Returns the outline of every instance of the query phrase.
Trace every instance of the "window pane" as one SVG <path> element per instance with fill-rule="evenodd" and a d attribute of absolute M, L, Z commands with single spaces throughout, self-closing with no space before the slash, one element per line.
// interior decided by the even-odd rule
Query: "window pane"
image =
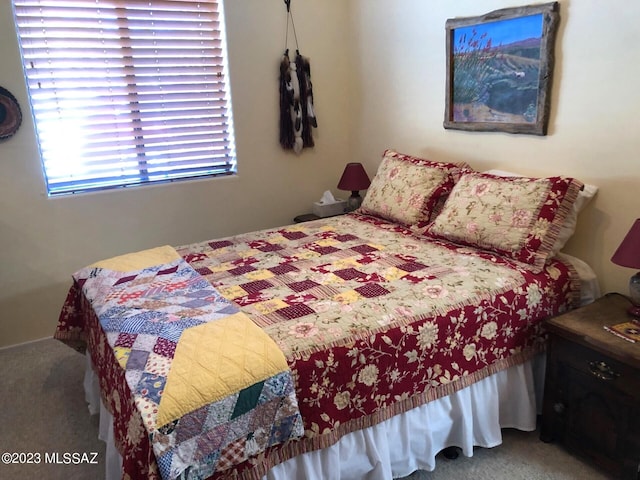
<path fill-rule="evenodd" d="M 49 194 L 55 194 L 204 176 L 229 174 L 235 172 L 235 153 L 232 120 L 226 70 L 222 7 L 220 1 L 156 0 L 14 0 L 15 13 L 27 81 Z"/>

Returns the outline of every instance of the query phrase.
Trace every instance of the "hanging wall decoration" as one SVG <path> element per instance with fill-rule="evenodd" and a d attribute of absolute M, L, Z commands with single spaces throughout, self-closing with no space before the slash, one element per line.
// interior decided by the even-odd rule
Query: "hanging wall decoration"
<path fill-rule="evenodd" d="M 292 150 L 298 154 L 305 148 L 314 146 L 314 142 L 311 129 L 317 127 L 317 120 L 315 116 L 309 59 L 300 54 L 295 26 L 290 6 L 291 0 L 284 0 L 287 10 L 287 25 L 285 41 L 285 50 L 280 63 L 280 80 L 279 84 L 280 96 L 280 145 L 286 150 Z M 289 20 L 291 20 L 296 46 L 296 55 L 294 60 L 290 61 L 288 45 Z"/>
<path fill-rule="evenodd" d="M 22 115 L 20 107 L 15 97 L 7 90 L 1 87 L 0 88 L 0 140 L 4 140 L 14 135 L 20 126 L 22 119 Z"/>

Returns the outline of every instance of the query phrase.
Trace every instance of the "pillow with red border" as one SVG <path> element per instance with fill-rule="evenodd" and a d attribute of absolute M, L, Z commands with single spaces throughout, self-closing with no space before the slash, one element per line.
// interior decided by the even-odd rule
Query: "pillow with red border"
<path fill-rule="evenodd" d="M 583 210 L 593 197 L 597 194 L 599 187 L 591 184 L 584 184 L 576 200 L 573 205 L 570 213 L 567 217 L 556 240 L 550 256 L 554 256 L 562 250 L 568 241 L 573 235 L 576 229 L 578 217 L 579 213 Z M 513 176 L 516 177 L 521 177 L 526 175 L 513 172 L 496 169 L 492 169 L 481 173 L 485 173 L 505 177 Z"/>
<path fill-rule="evenodd" d="M 426 235 L 464 245 L 483 249 L 517 261 L 531 271 L 540 272 L 553 252 L 553 247 L 566 218 L 569 214 L 583 184 L 574 178 L 566 177 L 533 178 L 527 177 L 504 177 L 475 172 L 466 172 L 456 183 L 440 213 L 425 231 Z"/>
<path fill-rule="evenodd" d="M 384 152 L 382 161 L 371 183 L 358 213 L 367 214 L 406 225 L 426 224 L 435 217 L 432 213 L 440 200 L 448 195 L 461 173 L 469 168 L 466 163 L 458 164 L 432 161 L 405 154 L 399 153 L 392 149 L 388 149 Z"/>

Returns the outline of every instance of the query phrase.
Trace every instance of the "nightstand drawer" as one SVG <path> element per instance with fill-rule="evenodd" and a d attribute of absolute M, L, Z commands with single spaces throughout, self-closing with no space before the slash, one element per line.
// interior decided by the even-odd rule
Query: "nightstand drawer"
<path fill-rule="evenodd" d="M 558 362 L 566 364 L 575 369 L 589 376 L 595 380 L 605 384 L 609 387 L 636 398 L 640 398 L 640 377 L 637 370 L 600 353 L 562 338 L 556 338 L 559 347 L 556 351 Z"/>

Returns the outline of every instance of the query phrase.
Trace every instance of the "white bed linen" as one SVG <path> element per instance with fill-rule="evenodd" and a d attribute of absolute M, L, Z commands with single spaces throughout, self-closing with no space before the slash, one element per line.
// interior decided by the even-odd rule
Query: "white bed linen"
<path fill-rule="evenodd" d="M 295 478 L 310 480 L 385 480 L 409 475 L 416 470 L 435 470 L 437 453 L 449 446 L 458 446 L 466 457 L 472 457 L 474 446 L 489 448 L 499 445 L 502 441 L 501 428 L 514 428 L 524 431 L 533 431 L 536 427 L 536 415 L 541 412 L 544 381 L 544 353 L 527 362 L 510 367 L 443 398 L 433 401 L 371 427 L 347 434 L 331 447 L 303 454 L 276 465 L 262 480 L 289 480 Z M 99 438 L 106 442 L 105 480 L 121 480 L 122 460 L 115 446 L 113 435 L 113 418 L 100 399 L 99 385 L 87 353 L 87 366 L 84 379 L 85 395 L 91 414 L 100 413 Z M 581 280 L 581 305 L 589 304 L 601 295 L 595 273 L 584 261 L 562 253 L 563 258 L 573 264 Z"/>
<path fill-rule="evenodd" d="M 444 398 L 430 402 L 372 427 L 348 434 L 332 447 L 304 454 L 274 467 L 264 478 L 268 480 L 281 480 L 299 478 L 318 480 L 324 479 L 337 480 L 353 479 L 384 480 L 406 476 L 417 470 L 434 470 L 436 466 L 436 455 L 447 446 L 459 446 L 465 456 L 472 457 L 474 445 L 489 448 L 499 445 L 502 441 L 501 428 L 515 428 L 525 431 L 535 430 L 537 409 L 535 390 L 543 387 L 544 361 L 542 355 L 533 360 L 500 372 Z"/>
<path fill-rule="evenodd" d="M 418 469 L 432 471 L 436 465 L 435 455 L 447 446 L 459 446 L 465 456 L 473 456 L 473 446 L 493 447 L 502 443 L 501 428 L 515 428 L 525 431 L 534 431 L 544 382 L 544 355 L 539 355 L 530 361 L 504 370 L 446 397 L 433 401 L 371 427 L 345 435 L 339 442 L 330 447 L 298 456 L 276 466 L 265 475 L 264 480 L 288 480 L 294 478 L 304 478 L 308 480 L 349 480 L 353 479 L 384 480 L 408 475 Z M 106 442 L 106 480 L 121 480 L 121 458 L 114 445 L 111 413 L 100 402 L 99 387 L 88 356 L 85 377 L 85 389 L 90 412 L 100 414 L 99 438 Z"/>

